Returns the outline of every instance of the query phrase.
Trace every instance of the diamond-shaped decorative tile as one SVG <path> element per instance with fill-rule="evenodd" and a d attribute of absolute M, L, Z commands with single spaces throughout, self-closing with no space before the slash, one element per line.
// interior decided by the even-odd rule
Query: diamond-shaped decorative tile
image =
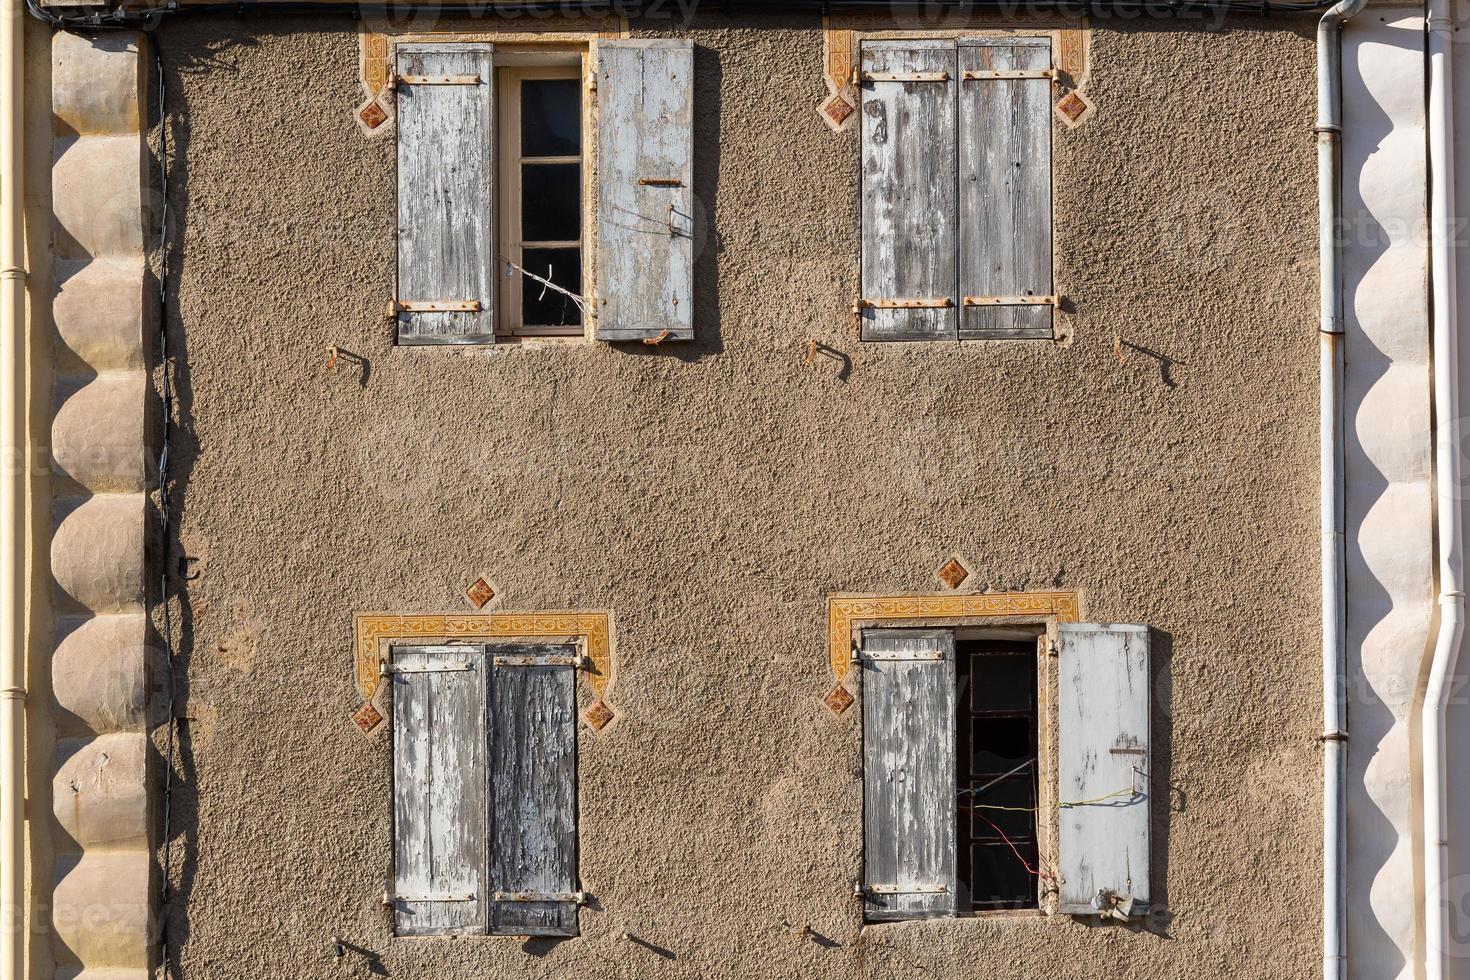
<path fill-rule="evenodd" d="M 388 114 L 376 100 L 371 100 L 358 111 L 358 117 L 366 129 L 374 130 L 388 120 Z"/>
<path fill-rule="evenodd" d="M 601 731 L 614 717 L 614 713 L 603 700 L 598 700 L 586 713 L 584 717 L 588 725 L 595 731 Z"/>
<path fill-rule="evenodd" d="M 949 589 L 957 589 L 969 576 L 969 570 L 956 558 L 951 558 L 936 572 L 939 578 Z"/>
<path fill-rule="evenodd" d="M 1076 90 L 1072 90 L 1057 103 L 1056 108 L 1058 112 L 1070 125 L 1075 126 L 1090 109 L 1092 105 Z"/>
<path fill-rule="evenodd" d="M 371 733 L 385 718 L 371 702 L 365 702 L 351 714 L 352 719 L 364 734 Z"/>
<path fill-rule="evenodd" d="M 484 578 L 480 577 L 467 588 L 465 595 L 476 609 L 482 609 L 495 595 L 495 591 Z"/>
<path fill-rule="evenodd" d="M 836 715 L 840 715 L 848 709 L 854 702 L 854 698 L 843 685 L 839 684 L 823 699 L 824 704 Z"/>
<path fill-rule="evenodd" d="M 834 127 L 840 127 L 851 115 L 855 111 L 855 107 L 843 94 L 835 93 L 826 99 L 821 108 L 822 113 Z"/>

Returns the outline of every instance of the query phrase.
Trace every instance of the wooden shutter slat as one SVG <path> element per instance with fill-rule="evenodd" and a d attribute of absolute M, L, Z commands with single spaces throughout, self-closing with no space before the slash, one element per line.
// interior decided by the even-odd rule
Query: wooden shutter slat
<path fill-rule="evenodd" d="M 966 80 L 959 89 L 960 181 L 959 287 L 966 297 L 1050 297 L 1052 290 L 1051 151 L 1051 50 L 1048 38 L 985 38 L 960 41 L 959 63 Z M 960 339 L 1043 339 L 1053 337 L 1053 311 L 1049 303 L 966 303 L 959 316 Z"/>
<path fill-rule="evenodd" d="M 955 915 L 956 903 L 955 657 L 953 632 L 946 630 L 865 630 L 861 660 L 864 770 L 864 898 L 866 919 L 880 921 Z"/>
<path fill-rule="evenodd" d="M 597 296 L 595 337 L 602 341 L 693 339 L 693 275 L 695 238 L 693 184 L 693 44 L 683 40 L 608 40 L 597 42 L 598 114 Z"/>
<path fill-rule="evenodd" d="M 488 903 L 484 901 L 485 827 L 485 676 L 483 650 L 476 647 L 401 647 L 394 650 L 393 665 L 406 669 L 389 672 L 392 686 L 394 785 L 394 919 L 398 935 L 476 934 L 484 931 Z M 474 662 L 474 669 L 462 669 L 467 660 Z"/>
<path fill-rule="evenodd" d="M 1132 904 L 1132 916 L 1146 914 L 1150 891 L 1149 854 L 1150 690 L 1150 633 L 1144 625 L 1059 624 L 1058 768 L 1060 911 L 1067 914 L 1123 914 Z"/>
<path fill-rule="evenodd" d="M 481 344 L 494 342 L 494 122 L 492 46 L 483 44 L 399 44 L 396 71 L 402 84 L 396 86 L 398 158 L 398 265 L 396 318 L 399 344 Z"/>
<path fill-rule="evenodd" d="M 533 663 L 536 657 L 574 658 L 575 646 L 496 645 L 493 649 L 500 663 L 495 667 L 491 687 L 491 818 L 490 879 L 496 893 L 511 896 L 494 902 L 490 930 L 495 935 L 578 936 L 577 862 L 575 667 L 569 663 L 552 665 Z M 525 900 L 526 895 L 568 896 L 565 900 Z"/>
<path fill-rule="evenodd" d="M 862 73 L 867 79 L 921 75 L 935 78 L 931 81 L 863 81 L 861 110 L 862 150 L 862 231 L 861 296 L 877 298 L 918 297 L 948 300 L 945 306 L 859 306 L 863 340 L 952 340 L 957 338 L 956 231 L 956 57 L 954 41 L 909 41 L 866 42 L 862 49 Z"/>

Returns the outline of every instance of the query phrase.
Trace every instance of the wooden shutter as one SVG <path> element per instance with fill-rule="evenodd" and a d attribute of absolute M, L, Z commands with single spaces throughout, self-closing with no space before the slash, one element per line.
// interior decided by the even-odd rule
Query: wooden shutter
<path fill-rule="evenodd" d="M 399 44 L 397 49 L 398 239 L 397 323 L 399 344 L 482 344 L 494 342 L 494 116 L 492 47 L 485 44 Z"/>
<path fill-rule="evenodd" d="M 491 840 L 490 879 L 495 892 L 490 932 L 507 935 L 578 936 L 576 777 L 575 646 L 498 645 L 491 647 L 494 663 L 490 716 L 491 738 Z"/>
<path fill-rule="evenodd" d="M 482 648 L 461 646 L 396 647 L 389 669 L 392 686 L 394 789 L 394 872 L 393 903 L 397 935 L 471 934 L 484 932 L 487 904 L 483 895 L 486 819 L 485 774 L 485 663 Z"/>
<path fill-rule="evenodd" d="M 695 229 L 693 207 L 693 46 L 685 40 L 601 40 L 597 42 L 598 130 L 597 282 L 596 339 L 614 341 L 663 338 L 685 340 L 693 339 L 693 274 Z"/>
<path fill-rule="evenodd" d="M 904 40 L 863 43 L 862 54 L 861 334 L 864 340 L 952 340 L 957 338 L 956 231 L 956 49 L 953 41 Z"/>
<path fill-rule="evenodd" d="M 1150 704 L 1149 628 L 1139 625 L 1059 624 L 1059 768 L 1058 772 L 1060 911 L 1069 914 L 1146 915 L 1149 898 L 1150 809 L 1149 802 Z"/>
<path fill-rule="evenodd" d="M 960 178 L 959 288 L 964 297 L 959 326 L 960 339 L 1052 338 L 1053 304 L 1033 302 L 1052 295 L 1051 146 L 1051 79 L 1047 77 L 1014 77 L 1017 72 L 1044 72 L 1052 67 L 1049 38 L 971 38 L 959 42 L 959 62 L 963 77 L 959 84 Z"/>
<path fill-rule="evenodd" d="M 952 916 L 956 909 L 955 654 L 951 630 L 868 630 L 863 633 L 861 666 L 864 755 L 864 883 L 866 919 L 873 921 Z"/>

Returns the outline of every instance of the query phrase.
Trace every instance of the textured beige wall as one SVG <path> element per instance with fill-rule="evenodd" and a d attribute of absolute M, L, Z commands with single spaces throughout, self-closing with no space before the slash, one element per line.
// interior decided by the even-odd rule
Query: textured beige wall
<path fill-rule="evenodd" d="M 358 131 L 357 41 L 347 20 L 203 17 L 169 23 L 159 38 L 175 103 L 178 304 L 170 338 L 182 359 L 182 544 L 196 560 L 182 611 L 188 716 L 174 816 L 180 891 L 171 922 L 185 978 L 371 976 L 365 959 L 331 960 L 333 935 L 375 952 L 392 977 L 575 976 L 1082 976 L 1299 978 L 1319 969 L 1320 876 L 1314 150 L 1310 24 L 1237 22 L 1224 34 L 1148 22 L 1098 28 L 1091 43 L 1090 121 L 1055 136 L 1057 287 L 1076 304 L 1073 344 L 859 346 L 847 310 L 857 292 L 856 139 L 820 121 L 822 38 L 815 18 L 697 22 L 697 191 L 714 228 L 697 267 L 698 340 L 690 345 L 452 351 L 393 348 L 381 316 L 394 271 L 394 144 Z M 1155 765 L 1173 790 L 1156 804 L 1155 920 L 1144 930 L 1017 915 L 861 929 L 851 889 L 860 861 L 859 715 L 826 712 L 825 597 L 834 592 L 936 591 L 934 570 L 955 551 L 971 561 L 973 590 L 1077 589 L 1091 618 L 1150 623 L 1159 630 Z M 388 740 L 366 741 L 352 724 L 351 615 L 355 610 L 465 610 L 461 589 L 484 572 L 502 589 L 501 609 L 600 608 L 616 614 L 618 725 L 581 738 L 582 879 L 596 900 L 574 942 L 396 940 L 378 903 L 389 864 Z M 812 337 L 851 357 L 850 374 L 803 364 Z M 371 375 L 323 367 L 328 344 L 365 356 Z M 618 938 L 626 930 L 670 951 L 668 958 Z M 1116 334 L 1171 361 L 1133 351 L 1114 357 Z M 831 943 L 792 934 L 805 923 Z"/>

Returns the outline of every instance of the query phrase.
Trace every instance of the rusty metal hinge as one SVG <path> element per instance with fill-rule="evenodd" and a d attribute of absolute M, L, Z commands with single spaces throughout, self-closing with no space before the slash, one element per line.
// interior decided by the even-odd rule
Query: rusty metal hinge
<path fill-rule="evenodd" d="M 391 906 L 401 903 L 416 902 L 471 902 L 476 900 L 476 895 L 472 893 L 394 893 L 385 891 L 381 897 L 382 905 Z"/>
<path fill-rule="evenodd" d="M 898 650 L 870 651 L 854 651 L 854 659 L 864 661 L 902 661 L 935 662 L 947 660 L 946 653 L 942 650 Z"/>
<path fill-rule="evenodd" d="M 583 652 L 569 655 L 496 655 L 493 659 L 494 666 L 569 666 L 581 668 L 587 663 L 587 657 Z"/>
<path fill-rule="evenodd" d="M 963 80 L 1005 80 L 1028 79 L 1056 79 L 1058 72 L 1054 69 L 1037 69 L 1033 70 L 964 70 L 961 76 Z"/>
<path fill-rule="evenodd" d="M 950 308 L 954 306 L 954 301 L 946 297 L 940 298 L 880 298 L 872 299 L 864 298 L 857 301 L 856 307 L 860 309 L 907 309 Z"/>
<path fill-rule="evenodd" d="M 452 661 L 434 664 L 398 664 L 390 662 L 384 662 L 381 667 L 380 676 L 407 674 L 474 671 L 475 667 L 473 661 Z"/>
<path fill-rule="evenodd" d="M 581 891 L 571 892 L 538 892 L 534 891 L 512 892 L 505 892 L 495 891 L 492 899 L 497 902 L 518 903 L 557 902 L 573 902 L 579 905 L 586 904 L 586 893 Z"/>
<path fill-rule="evenodd" d="M 479 312 L 482 308 L 479 300 L 448 300 L 428 301 L 394 300 L 391 305 L 394 312 Z"/>
<path fill-rule="evenodd" d="M 483 78 L 477 74 L 446 74 L 442 75 L 410 74 L 399 75 L 395 73 L 390 80 L 390 86 L 405 85 L 413 86 L 418 85 L 480 85 Z"/>
<path fill-rule="evenodd" d="M 910 885 L 868 884 L 863 889 L 865 893 L 876 895 L 938 894 L 944 894 L 949 892 L 948 886 L 940 884 Z"/>
<path fill-rule="evenodd" d="M 963 305 L 967 307 L 1006 306 L 1030 306 L 1047 305 L 1056 306 L 1059 298 L 1055 295 L 1031 295 L 989 295 L 967 296 L 963 297 Z"/>
<path fill-rule="evenodd" d="M 641 186 L 662 187 L 681 187 L 685 185 L 681 178 L 639 178 L 637 184 Z"/>
<path fill-rule="evenodd" d="M 855 82 L 947 82 L 951 77 L 949 71 L 919 72 L 881 72 L 859 71 L 855 73 Z"/>

